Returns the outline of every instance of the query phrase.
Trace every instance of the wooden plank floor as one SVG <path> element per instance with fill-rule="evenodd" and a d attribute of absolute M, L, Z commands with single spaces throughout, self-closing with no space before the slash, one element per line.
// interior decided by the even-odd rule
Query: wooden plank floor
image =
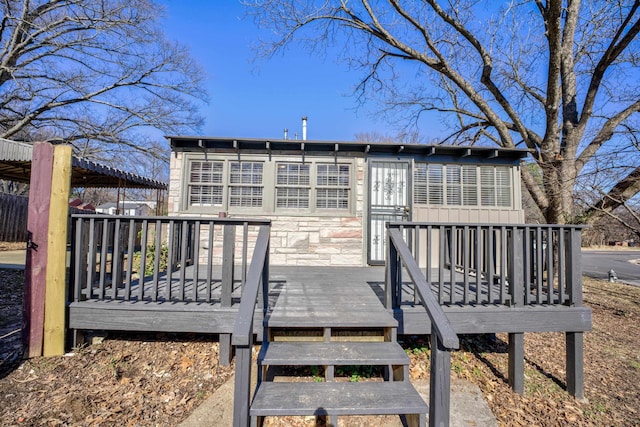
<path fill-rule="evenodd" d="M 288 292 L 284 301 L 290 310 L 314 307 L 324 310 L 329 305 L 339 309 L 349 308 L 352 312 L 367 311 L 370 305 L 384 300 L 384 267 L 303 267 L 273 266 L 270 270 L 271 305 L 279 298 L 280 290 L 287 284 Z M 211 281 L 207 282 L 205 267 L 201 266 L 196 274 L 193 266 L 188 266 L 183 273 L 179 270 L 174 272 L 169 282 L 165 274 L 161 274 L 155 282 L 152 277 L 146 277 L 142 283 L 144 290 L 140 298 L 140 280 L 132 280 L 130 286 L 130 298 L 131 302 L 142 301 L 152 301 L 154 293 L 158 302 L 176 301 L 219 303 L 221 294 L 221 275 L 219 265 L 214 268 Z M 429 277 L 434 295 L 438 298 L 440 293 L 439 286 L 442 285 L 442 303 L 446 305 L 465 305 L 465 301 L 482 304 L 504 304 L 508 298 L 506 285 L 502 285 L 498 282 L 490 284 L 486 281 L 476 282 L 475 276 L 470 278 L 466 287 L 462 273 L 454 272 L 454 283 L 451 287 L 451 274 L 449 270 L 445 270 L 441 281 L 438 272 L 435 268 L 430 273 Z M 404 276 L 402 305 L 414 305 L 418 303 L 409 276 Z M 115 299 L 110 283 L 105 283 L 104 295 L 107 300 L 125 300 L 126 290 L 124 284 L 118 287 Z M 236 268 L 234 287 L 232 295 L 233 305 L 239 304 L 242 287 L 240 268 Z M 91 300 L 96 299 L 100 291 L 100 284 L 94 283 Z M 537 290 L 531 288 L 530 299 L 534 301 Z M 546 301 L 546 288 L 541 291 L 541 300 Z M 184 300 L 178 298 L 184 292 Z M 555 293 L 552 300 L 557 301 Z M 312 305 L 309 298 L 313 298 Z M 181 276 L 184 281 L 181 285 Z"/>
<path fill-rule="evenodd" d="M 380 298 L 368 283 L 367 278 L 377 277 L 381 270 L 364 272 L 359 269 L 321 268 L 293 268 L 288 271 L 275 268 L 271 278 L 282 278 L 284 284 L 270 316 L 269 323 L 270 327 L 285 327 L 293 325 L 300 327 L 320 327 L 331 326 L 352 327 L 394 327 L 398 323 L 382 304 Z"/>

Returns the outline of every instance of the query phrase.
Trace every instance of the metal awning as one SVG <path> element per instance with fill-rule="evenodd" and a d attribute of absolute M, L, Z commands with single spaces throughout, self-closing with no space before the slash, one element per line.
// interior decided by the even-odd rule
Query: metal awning
<path fill-rule="evenodd" d="M 127 188 L 168 189 L 166 183 L 148 178 L 77 157 L 72 155 L 72 166 L 71 187 Z M 29 183 L 31 174 L 31 163 L 33 148 L 31 144 L 13 141 L 0 138 L 0 179 L 4 179 L 24 183 Z"/>

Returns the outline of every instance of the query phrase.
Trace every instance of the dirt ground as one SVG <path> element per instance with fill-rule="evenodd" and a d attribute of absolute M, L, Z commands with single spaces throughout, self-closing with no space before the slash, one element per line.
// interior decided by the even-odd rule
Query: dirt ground
<path fill-rule="evenodd" d="M 231 376 L 233 367 L 221 368 L 217 366 L 217 347 L 212 336 L 165 334 L 110 334 L 103 340 L 60 357 L 21 360 L 20 336 L 23 271 L 0 270 L 0 426 L 114 425 L 131 426 L 175 426 Z M 507 383 L 507 336 L 462 336 L 462 349 L 452 355 L 452 374 L 479 385 L 487 402 L 502 426 L 640 426 L 640 288 L 604 282 L 585 278 L 584 303 L 593 309 L 594 330 L 585 335 L 585 401 L 576 401 L 565 392 L 564 335 L 556 333 L 526 333 L 525 394 L 521 396 L 512 392 Z M 415 378 L 428 378 L 428 337 L 405 337 L 403 344 L 412 360 L 411 375 Z"/>

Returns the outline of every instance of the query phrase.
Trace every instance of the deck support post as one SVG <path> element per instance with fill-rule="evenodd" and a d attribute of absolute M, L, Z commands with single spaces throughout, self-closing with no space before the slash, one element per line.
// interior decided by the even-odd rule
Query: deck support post
<path fill-rule="evenodd" d="M 515 392 L 522 395 L 524 391 L 524 333 L 509 333 L 509 346 L 508 375 L 509 384 Z"/>
<path fill-rule="evenodd" d="M 234 396 L 234 404 L 233 411 L 234 427 L 248 427 L 250 423 L 249 406 L 251 390 L 250 391 L 251 381 L 251 367 L 253 340 L 251 336 L 249 342 L 249 346 L 236 346 L 236 364 L 235 373 Z"/>
<path fill-rule="evenodd" d="M 221 304 L 222 307 L 231 307 L 232 303 L 232 297 L 234 282 L 234 264 L 235 248 L 236 226 L 232 225 L 224 225 L 223 246 L 222 275 Z M 232 358 L 232 353 L 231 334 L 225 333 L 219 334 L 219 364 L 222 366 L 229 366 Z"/>
<path fill-rule="evenodd" d="M 398 285 L 398 268 L 399 270 L 397 250 L 394 245 L 391 244 L 388 234 L 388 227 L 387 229 L 387 246 L 388 253 L 386 258 L 385 271 L 385 295 L 384 300 L 385 308 L 389 310 L 398 307 L 398 300 L 396 296 Z"/>
<path fill-rule="evenodd" d="M 431 351 L 429 411 L 429 425 L 446 427 L 449 426 L 450 410 L 450 377 L 451 355 L 450 351 L 444 347 L 435 330 L 431 330 Z"/>
<path fill-rule="evenodd" d="M 576 398 L 581 399 L 584 397 L 584 353 L 583 332 L 566 332 L 566 373 L 567 391 Z M 572 229 L 567 236 L 568 241 L 566 246 L 567 271 L 569 299 L 568 304 L 574 307 L 581 307 L 583 302 L 582 289 L 581 246 L 581 231 L 578 229 Z"/>
<path fill-rule="evenodd" d="M 508 249 L 508 270 L 510 301 L 512 307 L 523 307 L 525 300 L 524 254 L 524 250 L 523 230 L 513 227 L 511 230 L 511 237 Z M 522 395 L 524 391 L 524 333 L 509 333 L 508 379 L 510 385 L 515 392 Z"/>
<path fill-rule="evenodd" d="M 583 334 L 582 332 L 568 332 L 566 335 L 566 371 L 567 391 L 573 396 L 578 399 L 584 399 L 584 373 Z"/>

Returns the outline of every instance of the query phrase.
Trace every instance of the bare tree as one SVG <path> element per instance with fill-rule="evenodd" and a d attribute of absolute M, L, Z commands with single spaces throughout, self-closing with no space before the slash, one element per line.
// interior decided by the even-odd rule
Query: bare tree
<path fill-rule="evenodd" d="M 640 154 L 631 148 L 638 133 L 638 114 L 640 110 L 640 47 L 637 36 L 640 29 L 640 1 L 574 0 L 539 0 L 503 2 L 456 0 L 440 1 L 348 0 L 257 0 L 247 3 L 259 24 L 270 29 L 275 38 L 266 41 L 265 52 L 273 53 L 296 41 L 316 52 L 335 46 L 349 65 L 364 73 L 355 90 L 362 100 L 379 99 L 386 114 L 400 113 L 395 119 L 411 119 L 414 125 L 423 114 L 435 114 L 445 120 L 452 132 L 443 142 L 459 144 L 495 144 L 504 148 L 527 147 L 542 172 L 542 186 L 531 174 L 529 168 L 522 168 L 523 183 L 547 222 L 560 223 L 579 220 L 592 222 L 625 203 L 640 191 Z M 608 186 L 602 198 L 593 204 L 598 207 L 578 217 L 574 211 L 573 194 L 579 178 L 586 174 L 598 177 L 598 158 L 622 160 L 615 168 L 617 178 Z"/>
<path fill-rule="evenodd" d="M 198 128 L 203 119 L 197 114 L 197 104 L 206 98 L 201 87 L 202 73 L 183 46 L 166 40 L 161 30 L 161 7 L 152 0 L 1 0 L 0 8 L 0 137 L 31 140 L 59 138 L 74 145 L 76 154 L 103 160 L 113 159 L 132 151 L 143 152 L 149 155 L 160 156 L 153 138 L 146 136 L 152 128 L 158 133 L 178 133 Z"/>

